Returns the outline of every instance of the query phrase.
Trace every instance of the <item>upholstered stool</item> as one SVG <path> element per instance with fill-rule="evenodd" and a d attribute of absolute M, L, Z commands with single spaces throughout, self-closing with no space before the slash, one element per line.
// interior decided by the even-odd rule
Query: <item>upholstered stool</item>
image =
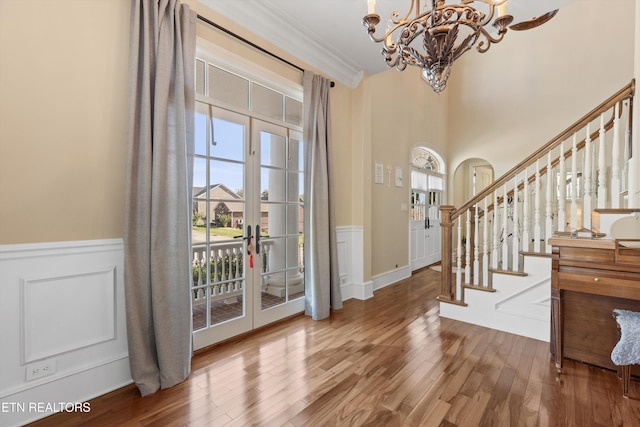
<path fill-rule="evenodd" d="M 620 338 L 618 342 L 612 351 L 611 358 L 614 364 L 620 367 L 620 373 L 622 377 L 623 385 L 623 393 L 624 397 L 629 397 L 630 365 L 640 364 L 640 313 L 627 310 L 617 309 L 613 309 L 613 315 L 618 325 Z"/>

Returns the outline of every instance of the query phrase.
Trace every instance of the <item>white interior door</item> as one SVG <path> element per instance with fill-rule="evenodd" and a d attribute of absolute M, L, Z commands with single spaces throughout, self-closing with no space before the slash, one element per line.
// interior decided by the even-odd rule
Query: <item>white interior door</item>
<path fill-rule="evenodd" d="M 441 261 L 441 234 L 440 217 L 441 191 L 435 190 L 431 190 L 427 195 L 426 228 L 426 252 L 425 259 L 426 265 L 430 265 Z"/>
<path fill-rule="evenodd" d="M 411 175 L 412 194 L 411 207 L 410 240 L 410 261 L 412 271 L 416 270 L 441 261 L 441 249 L 440 206 L 442 198 L 444 181 L 442 176 L 430 171 L 413 169 Z"/>
<path fill-rule="evenodd" d="M 493 173 L 493 167 L 489 164 L 484 163 L 480 164 L 476 163 L 472 163 L 470 166 L 470 175 L 471 183 L 470 187 L 471 189 L 471 193 L 469 198 L 474 196 L 479 193 L 490 185 L 493 181 L 494 176 Z"/>
<path fill-rule="evenodd" d="M 192 234 L 193 262 L 192 304 L 194 348 L 199 349 L 304 310 L 303 224 L 304 194 L 304 146 L 299 133 L 198 101 L 196 112 L 196 144 L 194 164 L 194 221 Z"/>
<path fill-rule="evenodd" d="M 429 241 L 428 226 L 427 207 L 426 203 L 427 195 L 424 191 L 415 190 L 412 194 L 412 202 L 410 234 L 410 258 L 412 272 L 428 265 L 427 255 L 429 251 L 428 246 L 432 243 Z"/>

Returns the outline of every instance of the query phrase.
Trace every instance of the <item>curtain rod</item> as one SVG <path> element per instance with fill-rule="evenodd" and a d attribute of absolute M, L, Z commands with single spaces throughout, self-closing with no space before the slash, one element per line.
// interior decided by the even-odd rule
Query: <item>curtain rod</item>
<path fill-rule="evenodd" d="M 302 72 L 306 71 L 301 67 L 275 54 L 237 34 L 225 28 L 203 16 L 197 13 L 197 18 L 202 21 L 225 33 L 262 52 Z M 329 86 L 334 87 L 335 83 L 331 81 Z"/>

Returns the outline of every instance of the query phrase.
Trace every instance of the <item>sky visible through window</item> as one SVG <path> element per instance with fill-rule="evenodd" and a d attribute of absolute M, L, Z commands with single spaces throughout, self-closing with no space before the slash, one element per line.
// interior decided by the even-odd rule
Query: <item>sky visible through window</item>
<path fill-rule="evenodd" d="M 213 123 L 215 135 L 215 141 L 210 147 L 209 156 L 224 159 L 240 162 L 244 161 L 243 144 L 243 138 L 244 126 L 214 118 Z M 212 176 L 211 185 L 221 183 L 235 191 L 243 188 L 242 164 L 211 160 Z M 204 114 L 196 114 L 195 141 L 195 154 L 207 156 L 207 136 L 208 116 Z M 194 179 L 193 186 L 198 187 L 203 187 L 207 185 L 206 165 L 207 161 L 202 158 L 196 158 L 194 165 Z"/>
<path fill-rule="evenodd" d="M 202 157 L 196 157 L 194 163 L 193 186 L 202 188 L 207 186 L 207 160 L 211 170 L 210 185 L 223 184 L 229 189 L 235 192 L 244 188 L 243 164 L 244 160 L 244 148 L 243 144 L 245 128 L 243 125 L 220 119 L 214 117 L 213 121 L 214 135 L 214 142 L 209 148 L 209 156 L 215 159 L 208 160 Z M 210 126 L 208 114 L 196 113 L 195 140 L 195 154 L 203 156 L 207 156 L 207 126 Z M 261 156 L 261 165 L 267 165 L 271 164 L 269 149 L 272 136 L 266 132 L 262 132 L 260 145 L 262 149 Z M 261 193 L 268 189 L 269 182 L 268 175 L 273 169 L 261 167 Z M 299 156 L 297 169 L 302 170 L 304 166 L 304 155 L 302 151 L 303 144 L 298 141 L 291 139 L 289 144 L 299 144 Z M 299 195 L 304 194 L 304 180 L 299 179 Z M 286 164 L 277 164 L 278 168 L 284 168 Z"/>

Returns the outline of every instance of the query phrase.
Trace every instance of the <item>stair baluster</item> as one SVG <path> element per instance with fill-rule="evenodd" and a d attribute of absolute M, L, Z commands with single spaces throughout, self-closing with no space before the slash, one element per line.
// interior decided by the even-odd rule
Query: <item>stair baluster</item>
<path fill-rule="evenodd" d="M 590 230 L 592 225 L 591 222 L 592 203 L 591 192 L 591 184 L 592 147 L 590 127 L 590 123 L 588 123 L 587 127 L 584 151 L 583 182 L 584 182 L 583 191 L 582 222 L 582 227 Z"/>
<path fill-rule="evenodd" d="M 489 281 L 489 228 L 488 219 L 489 217 L 487 197 L 484 200 L 483 227 L 483 251 L 482 274 L 482 285 L 485 287 L 489 287 L 490 284 Z"/>
<path fill-rule="evenodd" d="M 540 246 L 541 238 L 541 196 L 540 173 L 539 160 L 536 160 L 535 180 L 534 185 L 534 247 L 533 251 L 537 253 L 541 252 L 541 244 Z"/>
<path fill-rule="evenodd" d="M 497 269 L 499 268 L 499 229 L 498 206 L 498 198 L 497 191 L 494 191 L 493 216 L 493 251 L 491 256 L 492 264 L 492 268 Z"/>
<path fill-rule="evenodd" d="M 466 230 L 465 234 L 466 238 L 465 243 L 465 272 L 464 283 L 471 283 L 471 262 L 472 258 L 471 247 L 472 236 L 471 227 L 471 211 L 467 209 L 466 214 Z"/>
<path fill-rule="evenodd" d="M 509 237 L 508 228 L 508 202 L 507 183 L 505 182 L 503 189 L 502 218 L 502 234 L 501 245 L 502 252 L 501 256 L 502 258 L 502 262 L 501 269 L 507 271 L 505 270 L 509 270 L 509 250 L 508 235 Z"/>
<path fill-rule="evenodd" d="M 462 263 L 462 217 L 459 217 L 457 221 L 457 248 L 456 283 L 456 297 L 461 299 L 462 295 L 462 273 L 463 275 Z"/>
<path fill-rule="evenodd" d="M 558 231 L 565 231 L 567 222 L 566 221 L 566 170 L 564 146 L 564 139 L 560 146 L 559 169 L 558 190 L 558 213 L 557 224 L 556 226 Z"/>
<path fill-rule="evenodd" d="M 480 285 L 479 279 L 480 275 L 479 254 L 479 242 L 480 244 L 479 235 L 479 213 L 478 204 L 475 205 L 474 220 L 474 227 L 473 240 L 474 244 L 473 251 L 473 279 L 472 281 L 473 285 L 478 286 Z"/>
<path fill-rule="evenodd" d="M 607 193 L 606 180 L 606 156 L 605 119 L 603 112 L 600 117 L 599 141 L 598 158 L 598 179 L 597 202 L 597 206 L 600 210 L 606 208 Z"/>
<path fill-rule="evenodd" d="M 523 185 L 523 195 L 524 199 L 523 204 L 523 228 L 522 247 L 523 251 L 528 252 L 530 251 L 530 244 L 531 240 L 530 229 L 530 196 L 528 172 L 528 167 L 525 167 L 525 173 Z"/>
<path fill-rule="evenodd" d="M 612 145 L 612 165 L 611 169 L 612 173 L 611 182 L 611 208 L 615 209 L 620 208 L 621 181 L 620 180 L 620 103 L 616 103 L 614 111 L 614 121 Z"/>
<path fill-rule="evenodd" d="M 578 152 L 577 145 L 577 133 L 574 133 L 572 142 L 571 171 L 571 218 L 570 231 L 575 232 L 578 227 L 578 219 L 577 196 L 578 189 L 577 182 L 578 178 L 577 163 Z"/>
<path fill-rule="evenodd" d="M 511 247 L 512 245 L 512 269 L 517 272 L 521 271 L 520 260 L 520 242 L 519 211 L 519 205 L 518 201 L 519 197 L 518 192 L 518 173 L 514 177 L 514 181 L 513 200 L 512 204 L 513 208 L 513 233 Z"/>
<path fill-rule="evenodd" d="M 552 193 L 554 178 L 552 171 L 551 151 L 550 150 L 547 154 L 546 181 L 545 208 L 545 229 L 544 233 L 545 247 L 544 253 L 551 253 L 551 247 L 548 243 L 549 239 L 553 234 L 553 206 Z"/>

